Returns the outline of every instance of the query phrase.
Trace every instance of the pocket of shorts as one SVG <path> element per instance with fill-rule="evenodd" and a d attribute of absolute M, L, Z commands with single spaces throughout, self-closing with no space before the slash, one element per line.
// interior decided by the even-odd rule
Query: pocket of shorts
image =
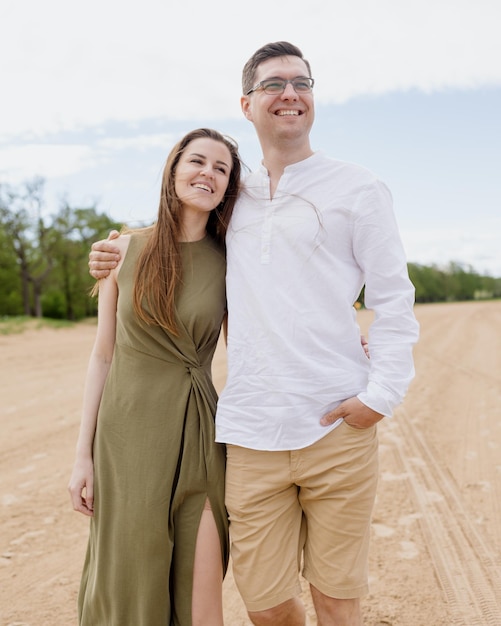
<path fill-rule="evenodd" d="M 376 428 L 376 423 L 371 426 L 364 428 L 359 428 L 352 426 L 349 424 L 343 419 L 342 423 L 351 431 L 356 433 L 360 433 L 369 432 Z"/>

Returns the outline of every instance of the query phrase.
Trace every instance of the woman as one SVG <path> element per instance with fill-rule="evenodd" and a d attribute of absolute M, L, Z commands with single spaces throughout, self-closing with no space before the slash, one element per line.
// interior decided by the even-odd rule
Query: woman
<path fill-rule="evenodd" d="M 188 133 L 171 151 L 164 170 L 157 223 L 151 227 L 122 234 L 117 241 L 122 260 L 108 279 L 99 281 L 98 330 L 86 377 L 82 421 L 69 489 L 74 509 L 93 518 L 79 596 L 79 625 L 86 626 L 222 625 L 222 582 L 228 560 L 228 531 L 224 497 L 224 449 L 214 442 L 214 418 L 217 396 L 211 380 L 211 362 L 226 309 L 224 236 L 240 186 L 241 167 L 236 144 L 214 130 L 200 129 Z"/>

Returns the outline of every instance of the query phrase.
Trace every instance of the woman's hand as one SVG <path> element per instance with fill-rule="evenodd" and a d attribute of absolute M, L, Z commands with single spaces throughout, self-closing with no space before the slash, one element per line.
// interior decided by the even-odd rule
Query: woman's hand
<path fill-rule="evenodd" d="M 93 516 L 94 478 L 94 470 L 92 458 L 78 459 L 75 463 L 68 487 L 72 504 L 74 510 L 88 516 Z"/>
<path fill-rule="evenodd" d="M 370 358 L 369 346 L 368 341 L 364 335 L 361 335 L 361 344 L 368 359 L 369 358 Z"/>

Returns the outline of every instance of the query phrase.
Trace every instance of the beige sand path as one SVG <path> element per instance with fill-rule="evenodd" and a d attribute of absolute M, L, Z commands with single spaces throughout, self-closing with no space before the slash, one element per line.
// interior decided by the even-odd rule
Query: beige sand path
<path fill-rule="evenodd" d="M 415 352 L 417 373 L 406 400 L 393 419 L 380 424 L 381 456 L 381 477 L 373 521 L 371 557 L 371 595 L 363 601 L 367 626 L 393 626 L 500 625 L 501 617 L 501 405 L 501 302 L 417 306 L 416 310 L 423 332 Z M 66 488 L 72 464 L 85 371 L 95 332 L 93 324 L 83 323 L 74 328 L 30 330 L 18 335 L 0 336 L 0 626 L 76 626 L 75 604 L 89 521 L 71 510 Z M 230 573 L 225 582 L 225 613 L 228 626 L 249 625 Z M 225 350 L 218 351 L 213 374 L 219 390 L 225 381 Z M 365 331 L 372 315 L 365 310 L 359 314 L 361 328 Z M 305 596 L 312 626 L 315 622 L 305 585 Z"/>

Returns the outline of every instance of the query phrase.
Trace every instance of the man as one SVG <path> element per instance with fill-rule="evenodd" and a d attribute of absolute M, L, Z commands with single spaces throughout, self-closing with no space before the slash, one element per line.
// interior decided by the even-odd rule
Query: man
<path fill-rule="evenodd" d="M 418 337 L 418 326 L 413 313 L 414 293 L 392 208 L 391 196 L 385 185 L 365 169 L 331 159 L 311 149 L 309 135 L 314 119 L 313 81 L 309 65 L 298 48 L 284 41 L 262 46 L 249 60 L 243 70 L 242 112 L 253 123 L 264 154 L 261 168 L 247 178 L 227 233 L 228 379 L 218 404 L 216 419 L 216 440 L 227 444 L 226 502 L 229 515 L 234 577 L 254 625 L 304 626 L 306 613 L 299 599 L 299 569 L 309 582 L 319 626 L 362 626 L 360 597 L 367 593 L 369 532 L 378 472 L 376 424 L 400 403 L 414 374 L 411 349 Z M 370 362 L 361 345 L 353 305 L 365 284 L 365 305 L 376 313 L 370 332 Z"/>

